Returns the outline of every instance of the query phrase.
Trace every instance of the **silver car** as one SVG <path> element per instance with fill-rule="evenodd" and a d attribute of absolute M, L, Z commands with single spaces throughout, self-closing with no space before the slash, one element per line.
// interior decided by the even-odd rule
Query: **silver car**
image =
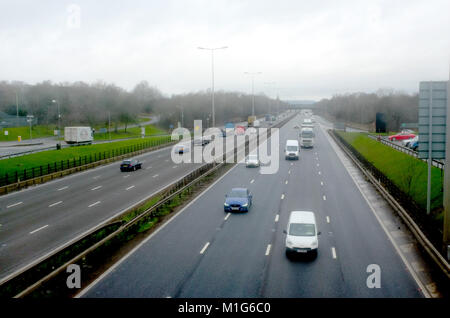
<path fill-rule="evenodd" d="M 246 167 L 258 167 L 260 166 L 260 162 L 257 155 L 248 155 L 248 157 L 246 159 Z"/>

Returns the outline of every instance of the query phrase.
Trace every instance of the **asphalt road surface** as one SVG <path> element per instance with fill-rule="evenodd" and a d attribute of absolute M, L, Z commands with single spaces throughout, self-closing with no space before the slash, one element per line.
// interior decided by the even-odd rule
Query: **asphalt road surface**
<path fill-rule="evenodd" d="M 365 200 L 331 146 L 324 130 L 316 125 L 316 136 L 314 149 L 302 149 L 299 161 L 285 161 L 283 150 L 286 139 L 297 139 L 298 130 L 292 128 L 300 122 L 300 117 L 296 117 L 280 130 L 280 167 L 276 174 L 262 175 L 256 168 L 246 168 L 244 164 L 238 164 L 145 241 L 81 293 L 80 297 L 216 297 L 224 298 L 247 297 L 423 297 L 416 282 L 408 271 Z M 290 260 L 285 257 L 285 227 L 291 210 L 310 210 L 316 213 L 319 231 L 319 250 L 317 258 L 312 260 L 302 258 Z M 234 214 L 223 213 L 224 195 L 233 187 L 248 187 L 253 194 L 253 205 L 248 213 Z M 372 263 L 381 269 L 381 288 L 368 288 L 367 281 L 370 274 L 367 270 Z"/>
<path fill-rule="evenodd" d="M 0 281 L 26 266 L 36 262 L 56 249 L 73 241 L 96 226 L 114 217 L 139 202 L 193 171 L 203 164 L 186 163 L 176 164 L 171 159 L 171 147 L 135 156 L 143 162 L 142 169 L 132 172 L 119 172 L 120 161 L 59 179 L 0 197 Z"/>

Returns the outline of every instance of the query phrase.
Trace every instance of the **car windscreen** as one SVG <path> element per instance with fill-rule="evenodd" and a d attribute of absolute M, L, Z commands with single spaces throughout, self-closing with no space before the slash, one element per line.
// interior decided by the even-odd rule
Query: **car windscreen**
<path fill-rule="evenodd" d="M 313 135 L 312 131 L 303 131 L 301 135 L 303 138 L 312 138 L 313 136 Z"/>
<path fill-rule="evenodd" d="M 247 196 L 246 192 L 241 190 L 234 190 L 229 193 L 229 197 L 235 197 L 242 198 L 246 198 Z"/>
<path fill-rule="evenodd" d="M 249 155 L 248 158 L 250 160 L 256 160 L 259 158 L 255 155 Z"/>
<path fill-rule="evenodd" d="M 131 161 L 129 160 L 125 160 L 127 161 L 123 161 L 123 164 L 131 164 Z"/>
<path fill-rule="evenodd" d="M 289 235 L 296 236 L 314 236 L 315 234 L 315 228 L 314 224 L 296 223 L 291 223 L 289 229 Z"/>
<path fill-rule="evenodd" d="M 296 146 L 288 146 L 286 147 L 287 151 L 297 151 L 298 149 L 298 147 Z"/>

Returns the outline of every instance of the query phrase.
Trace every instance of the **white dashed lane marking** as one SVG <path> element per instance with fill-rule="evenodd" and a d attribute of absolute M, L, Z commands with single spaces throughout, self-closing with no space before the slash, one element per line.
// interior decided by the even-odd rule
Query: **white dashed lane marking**
<path fill-rule="evenodd" d="M 227 214 L 224 219 L 225 220 L 227 220 L 231 214 L 232 213 L 227 213 Z"/>
<path fill-rule="evenodd" d="M 278 222 L 279 218 L 279 214 L 277 214 L 275 218 L 275 222 Z"/>
<path fill-rule="evenodd" d="M 253 178 L 250 182 L 251 184 L 254 183 L 255 180 Z"/>
<path fill-rule="evenodd" d="M 336 251 L 334 247 L 332 247 L 331 251 L 332 249 L 332 255 L 333 259 L 336 259 L 337 258 Z"/>
<path fill-rule="evenodd" d="M 265 255 L 268 256 L 270 254 L 271 244 L 269 244 L 266 249 L 266 251 Z"/>
<path fill-rule="evenodd" d="M 24 202 L 20 201 L 22 202 L 18 202 L 7 206 L 6 208 L 10 208 L 21 204 Z"/>
<path fill-rule="evenodd" d="M 281 200 L 282 200 L 286 197 L 285 196 L 283 193 L 281 196 Z"/>
<path fill-rule="evenodd" d="M 328 224 L 329 222 L 330 224 L 330 219 L 328 215 L 326 218 Z"/>
<path fill-rule="evenodd" d="M 126 189 L 127 191 L 135 187 L 135 185 L 133 185 L 127 188 Z"/>
<path fill-rule="evenodd" d="M 92 191 L 102 188 L 102 186 L 99 186 L 95 187 L 91 189 Z"/>
<path fill-rule="evenodd" d="M 57 191 L 60 191 L 68 188 L 68 186 L 64 186 L 64 187 L 57 189 Z"/>
<path fill-rule="evenodd" d="M 96 205 L 101 203 L 101 201 L 98 201 L 94 203 L 88 206 L 88 207 L 92 207 Z"/>
<path fill-rule="evenodd" d="M 43 226 L 42 227 L 30 232 L 29 234 L 33 234 L 49 226 L 47 225 Z"/>
<path fill-rule="evenodd" d="M 61 201 L 57 201 L 59 202 L 54 203 L 48 206 L 51 207 L 61 204 L 59 203 L 62 203 L 62 201 Z"/>
<path fill-rule="evenodd" d="M 200 252 L 200 254 L 203 254 L 206 250 L 208 247 L 210 243 L 208 242 L 207 242 Z"/>

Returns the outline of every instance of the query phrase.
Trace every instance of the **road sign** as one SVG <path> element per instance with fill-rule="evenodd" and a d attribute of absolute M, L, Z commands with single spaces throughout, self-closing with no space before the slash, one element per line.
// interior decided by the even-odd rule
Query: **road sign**
<path fill-rule="evenodd" d="M 429 81 L 427 82 L 420 82 L 419 87 L 419 120 L 418 124 L 419 130 L 419 141 L 418 156 L 422 159 L 427 159 L 429 155 L 430 134 L 431 136 L 431 157 L 434 159 L 445 159 L 446 118 L 447 106 L 447 81 Z M 431 127 L 431 135 L 430 132 L 430 125 Z"/>
<path fill-rule="evenodd" d="M 106 133 L 107 131 L 107 129 L 105 128 L 100 128 L 99 133 Z"/>

